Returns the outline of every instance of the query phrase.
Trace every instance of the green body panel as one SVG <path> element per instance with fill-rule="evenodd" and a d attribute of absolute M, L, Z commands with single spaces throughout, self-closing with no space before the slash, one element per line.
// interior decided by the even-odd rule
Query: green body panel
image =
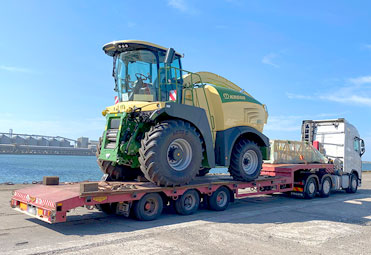
<path fill-rule="evenodd" d="M 129 166 L 133 168 L 138 168 L 140 165 L 138 159 L 138 153 L 140 146 L 140 142 L 145 132 L 149 130 L 151 124 L 140 122 L 134 118 L 130 117 L 130 114 L 124 113 L 119 113 L 115 114 L 107 114 L 107 120 L 106 129 L 103 135 L 102 140 L 101 152 L 98 158 L 101 160 L 114 162 L 121 165 L 125 165 Z M 112 119 L 119 118 L 120 122 L 119 129 L 117 134 L 115 147 L 111 149 L 106 147 L 109 142 L 107 138 L 107 131 L 111 128 L 110 124 Z"/>
<path fill-rule="evenodd" d="M 260 102 L 255 99 L 254 98 L 242 93 L 238 92 L 234 90 L 222 87 L 214 86 L 215 88 L 218 92 L 220 96 L 222 103 L 235 102 L 249 102 L 257 104 L 262 105 Z"/>

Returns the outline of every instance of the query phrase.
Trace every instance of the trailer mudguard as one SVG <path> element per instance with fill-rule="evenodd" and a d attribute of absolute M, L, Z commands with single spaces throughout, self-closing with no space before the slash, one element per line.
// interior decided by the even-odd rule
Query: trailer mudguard
<path fill-rule="evenodd" d="M 151 114 L 150 119 L 154 120 L 163 118 L 165 119 L 169 117 L 174 118 L 181 119 L 189 122 L 193 124 L 198 130 L 201 134 L 204 140 L 208 162 L 210 168 L 215 167 L 215 157 L 214 153 L 212 135 L 210 127 L 207 116 L 205 110 L 201 108 L 183 104 L 169 102 L 166 103 L 164 108 L 159 109 L 155 111 Z"/>
<path fill-rule="evenodd" d="M 245 137 L 250 140 L 255 142 L 258 146 L 263 147 L 269 147 L 269 138 L 257 130 L 251 127 L 245 126 L 239 126 L 216 132 L 215 153 L 215 160 L 217 165 L 224 166 L 229 166 L 230 162 L 230 159 L 233 147 L 239 137 Z"/>

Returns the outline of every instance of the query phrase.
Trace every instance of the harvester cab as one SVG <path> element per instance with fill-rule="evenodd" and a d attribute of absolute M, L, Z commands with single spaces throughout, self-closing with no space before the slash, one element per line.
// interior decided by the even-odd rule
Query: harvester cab
<path fill-rule="evenodd" d="M 253 180 L 259 176 L 263 159 L 268 157 L 269 139 L 262 134 L 263 127 L 267 120 L 268 114 L 265 106 L 239 87 L 226 79 L 215 74 L 207 72 L 192 73 L 182 69 L 181 55 L 171 48 L 165 48 L 151 43 L 140 41 L 127 40 L 125 41 L 115 41 L 104 45 L 103 49 L 107 55 L 113 57 L 113 74 L 118 101 L 115 105 L 106 108 L 102 113 L 107 119 L 106 127 L 97 150 L 98 163 L 102 171 L 111 180 L 129 180 L 141 176 L 158 185 L 169 186 L 188 184 L 196 175 L 204 175 L 215 166 L 229 167 L 230 174 L 237 180 Z"/>

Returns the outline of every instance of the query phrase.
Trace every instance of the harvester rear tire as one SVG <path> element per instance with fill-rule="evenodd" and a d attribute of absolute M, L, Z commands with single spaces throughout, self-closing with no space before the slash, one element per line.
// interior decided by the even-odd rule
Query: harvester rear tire
<path fill-rule="evenodd" d="M 121 165 L 115 164 L 117 165 L 113 165 L 111 161 L 106 161 L 99 159 L 101 147 L 102 145 L 102 139 L 100 136 L 99 140 L 99 144 L 97 146 L 96 156 L 98 165 L 103 173 L 104 174 L 108 174 L 108 178 L 105 180 L 110 181 L 130 181 L 135 179 L 139 176 L 144 176 L 139 168 L 132 168 L 128 166 Z"/>
<path fill-rule="evenodd" d="M 243 181 L 251 181 L 256 179 L 260 174 L 262 166 L 262 154 L 257 144 L 251 141 L 246 140 L 242 139 L 237 142 L 234 146 L 232 152 L 229 169 L 230 174 L 232 175 L 234 180 Z"/>
<path fill-rule="evenodd" d="M 139 150 L 139 157 L 140 167 L 146 178 L 158 186 L 176 186 L 188 184 L 192 180 L 193 180 L 199 171 L 201 164 L 203 151 L 201 138 L 196 128 L 186 121 L 178 120 L 166 120 L 155 125 L 147 132 L 141 142 L 141 147 Z"/>

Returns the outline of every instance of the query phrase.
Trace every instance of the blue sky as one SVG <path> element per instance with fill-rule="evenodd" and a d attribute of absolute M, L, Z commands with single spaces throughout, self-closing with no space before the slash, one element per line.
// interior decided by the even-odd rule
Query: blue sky
<path fill-rule="evenodd" d="M 111 76 L 112 60 L 102 52 L 102 45 L 113 40 L 134 39 L 149 41 L 168 47 L 172 47 L 184 54 L 183 67 L 191 71 L 211 71 L 231 80 L 268 106 L 270 116 L 264 133 L 272 139 L 300 139 L 300 124 L 303 119 L 320 119 L 344 117 L 357 127 L 371 150 L 371 28 L 371 1 L 278 1 L 245 1 L 233 0 L 207 1 L 185 0 L 148 1 L 3 1 L 0 10 L 0 86 L 1 90 L 0 109 L 0 131 L 7 132 L 10 127 L 15 132 L 65 136 L 71 138 L 86 136 L 96 139 L 102 134 L 105 121 L 101 114 L 103 109 L 114 102 L 113 80 Z M 371 153 L 367 152 L 364 159 L 371 160 Z"/>

